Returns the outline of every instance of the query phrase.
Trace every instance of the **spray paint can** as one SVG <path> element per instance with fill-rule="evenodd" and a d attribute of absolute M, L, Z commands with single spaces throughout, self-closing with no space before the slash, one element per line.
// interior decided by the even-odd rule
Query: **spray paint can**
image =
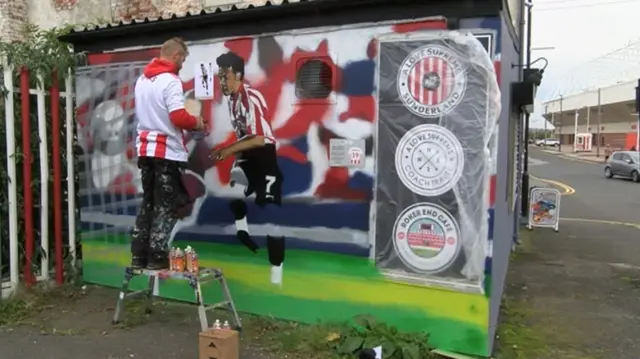
<path fill-rule="evenodd" d="M 169 257 L 170 265 L 170 271 L 175 271 L 176 269 L 176 248 L 174 247 L 172 247 L 170 251 Z"/>

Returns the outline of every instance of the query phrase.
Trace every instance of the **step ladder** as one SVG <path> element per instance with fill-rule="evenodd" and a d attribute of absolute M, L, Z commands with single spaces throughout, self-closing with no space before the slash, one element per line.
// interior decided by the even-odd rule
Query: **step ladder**
<path fill-rule="evenodd" d="M 199 320 L 203 331 L 209 328 L 207 316 L 207 312 L 219 308 L 225 309 L 231 312 L 234 323 L 233 329 L 240 332 L 242 328 L 240 319 L 231 296 L 226 280 L 223 275 L 222 270 L 213 268 L 201 269 L 197 275 L 187 272 L 175 272 L 167 270 L 161 270 L 135 269 L 128 267 L 126 268 L 121 290 L 119 294 L 115 311 L 112 323 L 117 325 L 120 321 L 120 317 L 124 309 L 123 303 L 125 299 L 144 295 L 146 298 L 146 313 L 150 314 L 151 312 L 156 282 L 162 279 L 184 280 L 193 289 L 198 312 Z M 210 282 L 219 282 L 223 296 L 224 301 L 205 306 L 202 294 L 201 285 Z M 144 276 L 148 277 L 148 288 L 137 291 L 129 291 L 129 283 L 134 276 Z"/>

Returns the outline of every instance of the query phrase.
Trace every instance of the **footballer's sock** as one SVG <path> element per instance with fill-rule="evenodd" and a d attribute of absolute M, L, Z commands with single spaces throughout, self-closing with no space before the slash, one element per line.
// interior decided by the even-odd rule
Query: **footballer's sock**
<path fill-rule="evenodd" d="M 251 238 L 249 231 L 247 219 L 247 208 L 246 204 L 242 201 L 238 200 L 233 200 L 230 205 L 231 210 L 235 217 L 236 234 L 239 241 L 250 250 L 255 253 L 260 248 Z"/>
<path fill-rule="evenodd" d="M 270 264 L 272 265 L 271 270 L 271 283 L 277 285 L 281 286 L 283 277 L 283 265 L 285 257 L 285 236 L 280 236 L 276 237 L 267 235 L 267 244 L 268 256 Z"/>

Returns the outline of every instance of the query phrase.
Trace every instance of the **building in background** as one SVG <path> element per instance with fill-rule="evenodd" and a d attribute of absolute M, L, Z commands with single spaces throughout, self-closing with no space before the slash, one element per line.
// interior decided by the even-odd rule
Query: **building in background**
<path fill-rule="evenodd" d="M 575 134 L 587 133 L 592 134 L 592 151 L 596 151 L 598 144 L 601 148 L 609 144 L 615 148 L 623 148 L 628 149 L 636 145 L 636 138 L 638 127 L 638 116 L 635 110 L 635 89 L 638 80 L 634 80 L 596 89 L 550 101 L 545 104 L 548 111 L 545 116 L 555 127 L 555 133 L 562 145 L 573 145 Z M 598 93 L 600 93 L 600 118 L 598 121 Z"/>
<path fill-rule="evenodd" d="M 615 148 L 629 149 L 637 145 L 639 120 L 635 107 L 636 89 L 640 75 L 640 42 L 636 42 L 574 68 L 557 81 L 557 85 L 542 106 L 546 119 L 555 126 L 555 134 L 563 145 L 572 145 L 576 133 L 592 133 L 593 151 L 608 144 Z M 600 108 L 600 116 L 597 115 Z"/>

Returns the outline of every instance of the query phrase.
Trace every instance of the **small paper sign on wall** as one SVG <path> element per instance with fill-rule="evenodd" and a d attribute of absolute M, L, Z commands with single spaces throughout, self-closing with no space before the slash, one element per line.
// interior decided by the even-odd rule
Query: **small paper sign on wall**
<path fill-rule="evenodd" d="M 363 168 L 365 167 L 366 153 L 366 144 L 364 139 L 359 140 L 337 139 L 330 139 L 329 154 L 329 167 L 336 167 Z"/>
<path fill-rule="evenodd" d="M 213 99 L 214 95 L 214 81 L 213 64 L 210 62 L 202 62 L 196 64 L 194 70 L 194 97 L 197 99 Z"/>
<path fill-rule="evenodd" d="M 533 227 L 543 227 L 552 228 L 557 232 L 559 229 L 560 204 L 561 194 L 559 190 L 551 188 L 535 187 L 531 189 L 529 205 L 529 221 L 528 228 L 533 230 Z"/>

